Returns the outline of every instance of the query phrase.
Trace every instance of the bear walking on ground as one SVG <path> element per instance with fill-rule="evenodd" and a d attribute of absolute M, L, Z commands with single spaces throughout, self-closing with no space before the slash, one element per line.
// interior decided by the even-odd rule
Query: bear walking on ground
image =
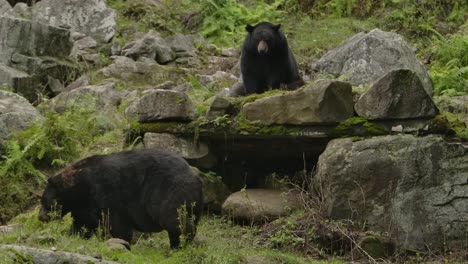
<path fill-rule="evenodd" d="M 103 214 L 107 217 L 110 233 L 114 237 L 131 242 L 134 229 L 144 232 L 158 232 L 164 230 L 168 232 L 171 248 L 177 248 L 180 243 L 180 235 L 185 234 L 186 240 L 191 241 L 196 233 L 196 227 L 202 212 L 202 182 L 185 160 L 173 154 L 149 149 L 128 151 L 107 155 L 95 155 L 82 160 L 64 169 L 56 175 L 49 178 L 46 188 L 42 196 L 39 217 L 40 221 L 50 221 L 50 212 L 58 208 L 62 217 L 70 211 L 73 219 L 71 233 L 79 233 L 88 237 L 99 227 Z M 179 225 L 179 219 L 184 222 Z"/>
<path fill-rule="evenodd" d="M 242 47 L 241 62 L 241 70 L 245 95 L 256 93 L 261 93 L 269 89 L 285 88 L 291 90 L 298 88 L 304 84 L 303 80 L 299 75 L 297 64 L 293 54 L 288 45 L 286 38 L 280 29 L 280 24 L 276 25 L 266 22 L 262 22 L 254 26 L 247 25 L 246 29 L 248 33 L 245 39 Z"/>

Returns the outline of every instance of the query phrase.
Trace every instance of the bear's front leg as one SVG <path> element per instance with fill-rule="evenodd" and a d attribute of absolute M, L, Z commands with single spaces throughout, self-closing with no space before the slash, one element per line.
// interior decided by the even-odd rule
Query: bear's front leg
<path fill-rule="evenodd" d="M 75 210 L 71 212 L 72 217 L 73 221 L 70 232 L 72 234 L 78 234 L 85 238 L 89 238 L 96 232 L 99 225 L 99 210 L 95 209 L 83 209 L 79 210 Z"/>
<path fill-rule="evenodd" d="M 110 233 L 112 237 L 122 239 L 130 243 L 132 239 L 133 235 L 133 226 L 127 214 L 123 212 L 111 212 L 110 215 Z"/>

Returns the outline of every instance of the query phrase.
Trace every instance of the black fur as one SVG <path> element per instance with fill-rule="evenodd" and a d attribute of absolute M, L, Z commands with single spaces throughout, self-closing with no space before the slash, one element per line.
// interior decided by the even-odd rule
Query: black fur
<path fill-rule="evenodd" d="M 201 180 L 192 170 L 185 160 L 175 155 L 155 150 L 147 149 L 127 151 L 108 155 L 96 155 L 80 161 L 66 168 L 56 175 L 50 178 L 41 200 L 42 207 L 39 216 L 40 220 L 45 221 L 49 220 L 49 214 L 57 204 L 61 210 L 61 217 L 70 211 L 73 218 L 72 233 L 78 232 L 86 236 L 95 232 L 104 214 L 109 217 L 110 233 L 113 237 L 131 241 L 134 229 L 144 232 L 158 232 L 162 230 L 168 230 L 171 249 L 179 246 L 181 232 L 178 217 L 178 210 L 185 205 L 185 209 L 188 214 L 183 229 L 189 240 L 194 238 L 196 231 L 196 227 L 202 212 L 202 185 Z M 90 232 L 83 233 L 83 226 Z M 195 221 L 189 221 L 193 216 Z"/>
<path fill-rule="evenodd" d="M 268 22 L 262 22 L 254 26 L 247 25 L 246 29 L 248 33 L 245 39 L 242 47 L 241 62 L 241 70 L 244 87 L 244 94 L 261 93 L 269 89 L 285 88 L 290 90 L 298 88 L 304 84 L 303 80 L 299 75 L 297 64 L 293 54 L 288 45 L 286 38 L 280 29 L 280 25 L 274 25 Z"/>

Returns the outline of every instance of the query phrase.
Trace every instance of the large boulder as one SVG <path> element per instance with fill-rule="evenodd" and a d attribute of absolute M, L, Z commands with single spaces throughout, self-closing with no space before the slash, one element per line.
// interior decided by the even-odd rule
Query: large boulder
<path fill-rule="evenodd" d="M 348 39 L 336 48 L 328 52 L 317 62 L 312 65 L 313 79 L 319 78 L 321 74 L 329 74 L 335 77 L 349 81 L 354 85 L 369 85 L 378 80 L 388 72 L 392 70 L 404 68 L 414 71 L 422 81 L 425 91 L 430 95 L 434 94 L 431 80 L 424 65 L 416 58 L 413 48 L 398 34 L 375 29 L 367 33 L 360 33 L 353 36 Z"/>
<path fill-rule="evenodd" d="M 31 101 L 35 101 L 38 94 L 46 94 L 52 91 L 50 81 L 59 81 L 62 85 L 73 79 L 73 75 L 76 70 L 74 65 L 67 58 L 71 51 L 72 47 L 69 30 L 63 28 L 51 26 L 39 23 L 33 23 L 32 21 L 18 18 L 4 16 L 0 16 L 0 35 L 3 41 L 0 41 L 0 85 L 21 94 Z"/>
<path fill-rule="evenodd" d="M 67 57 L 70 53 L 73 45 L 70 39 L 70 33 L 68 29 L 48 25 L 42 23 L 38 23 L 23 19 L 10 17 L 0 16 L 0 36 L 2 37 L 2 41 L 0 41 L 0 63 L 10 64 L 12 55 L 16 53 L 28 56 L 39 56 L 62 57 Z"/>
<path fill-rule="evenodd" d="M 106 7 L 106 0 L 43 0 L 33 6 L 33 15 L 32 20 L 36 22 L 57 26 L 69 26 L 72 31 L 83 33 L 94 38 L 97 41 L 101 43 L 108 43 L 114 37 L 116 30 L 116 22 L 117 14 L 113 9 Z"/>
<path fill-rule="evenodd" d="M 0 0 L 0 16 L 6 13 L 6 12 L 11 10 L 11 5 L 5 0 Z"/>
<path fill-rule="evenodd" d="M 57 250 L 52 250 L 36 248 L 29 247 L 25 246 L 11 245 L 0 245 L 0 250 L 8 252 L 7 254 L 11 256 L 12 263 L 18 262 L 12 260 L 25 259 L 30 263 L 40 264 L 61 263 L 67 263 L 86 264 L 90 263 L 111 264 L 118 264 L 117 262 L 104 260 L 100 258 L 96 258 L 80 254 Z"/>
<path fill-rule="evenodd" d="M 0 90 L 0 144 L 13 132 L 22 130 L 26 129 L 31 126 L 35 122 L 42 122 L 44 118 L 26 99 L 17 94 Z"/>
<path fill-rule="evenodd" d="M 425 91 L 422 83 L 417 75 L 410 70 L 404 69 L 399 69 L 388 73 L 372 85 L 370 89 L 361 96 L 355 106 L 356 113 L 360 116 L 370 120 L 401 119 L 434 117 L 437 113 L 437 109 L 431 97 Z"/>
<path fill-rule="evenodd" d="M 184 80 L 180 77 L 186 73 L 179 69 L 172 67 L 160 65 L 153 60 L 145 57 L 141 57 L 136 61 L 130 58 L 123 56 L 112 56 L 113 63 L 106 67 L 98 71 L 97 77 L 105 79 L 107 78 L 112 79 L 117 79 L 125 81 L 130 87 L 141 87 L 148 88 L 152 86 L 159 85 L 169 80 L 180 81 Z"/>
<path fill-rule="evenodd" d="M 157 32 L 150 30 L 143 38 L 130 42 L 125 45 L 122 50 L 122 54 L 135 60 L 141 57 L 145 57 L 156 60 L 159 64 L 165 64 L 172 61 L 176 59 L 176 55 L 171 48 L 167 46 L 165 41 Z"/>
<path fill-rule="evenodd" d="M 192 121 L 195 117 L 193 104 L 185 93 L 167 90 L 156 89 L 147 91 L 143 96 L 131 102 L 125 111 L 125 114 L 129 117 L 136 120 L 141 123 L 159 121 Z"/>
<path fill-rule="evenodd" d="M 256 120 L 267 125 L 277 124 L 282 125 L 303 125 L 323 123 L 337 123 L 353 116 L 353 106 L 352 89 L 350 84 L 345 82 L 325 80 L 320 80 L 315 83 L 295 91 L 283 94 L 259 99 L 251 103 L 245 104 L 242 110 L 248 120 Z"/>
<path fill-rule="evenodd" d="M 106 83 L 99 85 L 90 85 L 79 87 L 69 91 L 62 92 L 57 96 L 52 99 L 50 103 L 54 107 L 56 111 L 60 112 L 64 112 L 68 107 L 77 105 L 99 109 L 103 109 L 107 107 L 114 107 L 118 105 L 121 101 L 120 94 L 116 90 L 114 83 Z"/>
<path fill-rule="evenodd" d="M 18 91 L 25 87 L 30 87 L 33 85 L 32 82 L 32 77 L 28 74 L 26 72 L 15 69 L 7 66 L 3 64 L 0 64 L 0 87 L 5 90 Z"/>
<path fill-rule="evenodd" d="M 207 145 L 203 143 L 199 142 L 197 143 L 192 140 L 187 140 L 183 138 L 177 137 L 171 134 L 165 133 L 145 133 L 144 138 L 144 142 L 145 148 L 159 149 L 164 150 L 170 151 L 176 153 L 181 156 L 185 159 L 199 159 L 204 157 L 209 154 L 209 149 Z"/>
<path fill-rule="evenodd" d="M 288 215 L 294 210 L 301 208 L 300 200 L 297 192 L 292 191 L 284 192 L 272 189 L 243 189 L 243 190 L 233 193 L 229 196 L 223 204 L 222 209 L 223 213 L 239 221 L 250 221 L 257 222 L 270 221 L 282 216 Z"/>
<path fill-rule="evenodd" d="M 317 166 L 317 172 L 314 178 L 315 188 L 320 190 L 330 217 L 334 219 L 349 219 L 362 222 L 371 230 L 389 233 L 396 243 L 408 249 L 416 250 L 450 248 L 462 248 L 466 241 L 466 225 L 468 218 L 468 183 L 467 178 L 468 148 L 460 143 L 449 143 L 439 136 L 416 137 L 411 135 L 377 137 L 359 141 L 349 138 L 332 140 L 320 157 Z"/>

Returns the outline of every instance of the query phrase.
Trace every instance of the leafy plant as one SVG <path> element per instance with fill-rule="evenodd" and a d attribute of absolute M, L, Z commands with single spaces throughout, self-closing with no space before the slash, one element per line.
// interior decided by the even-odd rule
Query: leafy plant
<path fill-rule="evenodd" d="M 430 72 L 433 81 L 435 94 L 440 95 L 451 95 L 468 94 L 468 36 L 463 34 L 454 34 L 447 40 L 443 39 L 437 40 L 434 50 L 434 64 Z"/>
<path fill-rule="evenodd" d="M 103 133 L 100 126 L 100 116 L 94 113 L 94 108 L 70 107 L 65 113 L 61 114 L 51 110 L 45 112 L 45 122 L 35 124 L 28 129 L 14 134 L 4 144 L 4 154 L 0 163 L 0 183 L 2 190 L 0 197 L 2 204 L 0 211 L 0 223 L 5 221 L 29 205 L 34 197 L 30 194 L 45 183 L 46 177 L 40 169 L 48 169 L 61 167 L 80 157 L 92 142 L 95 137 Z"/>
<path fill-rule="evenodd" d="M 262 21 L 269 21 L 275 23 L 280 22 L 283 12 L 277 9 L 284 1 L 282 0 L 276 0 L 270 4 L 260 1 L 256 2 L 255 8 L 249 8 L 235 0 L 201 0 L 201 5 L 202 27 L 201 34 L 217 46 L 239 46 L 245 34 L 245 26 L 249 24 L 255 24 Z"/>

